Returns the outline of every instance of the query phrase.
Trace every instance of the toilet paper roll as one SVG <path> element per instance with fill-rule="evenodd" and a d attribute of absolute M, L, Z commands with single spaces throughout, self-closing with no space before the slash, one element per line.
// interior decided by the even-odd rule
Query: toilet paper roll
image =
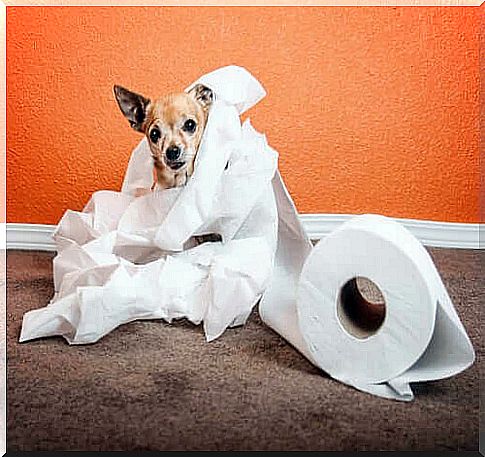
<path fill-rule="evenodd" d="M 437 270 L 427 251 L 413 235 L 401 225 L 384 216 L 364 215 L 353 218 L 318 243 L 313 249 L 298 219 L 289 195 L 278 176 L 273 183 L 279 206 L 290 209 L 279 214 L 279 235 L 275 271 L 272 282 L 259 305 L 262 319 L 303 353 L 310 361 L 336 379 L 364 391 L 388 398 L 410 401 L 413 397 L 409 383 L 448 377 L 465 369 L 475 361 L 473 348 Z M 374 304 L 359 291 L 358 284 L 363 277 L 375 284 L 381 292 L 384 303 Z"/>

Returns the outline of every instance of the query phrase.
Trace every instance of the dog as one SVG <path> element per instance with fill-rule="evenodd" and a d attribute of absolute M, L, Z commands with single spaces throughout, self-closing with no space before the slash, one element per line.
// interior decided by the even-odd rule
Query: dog
<path fill-rule="evenodd" d="M 194 163 L 206 125 L 210 108 L 214 100 L 214 95 L 211 89 L 201 84 L 197 84 L 187 92 L 169 94 L 154 101 L 118 85 L 114 85 L 113 89 L 118 106 L 132 128 L 146 136 L 152 156 L 156 178 L 156 184 L 162 189 L 185 186 L 194 171 Z M 193 237 L 193 243 L 189 242 L 188 247 L 209 242 L 220 242 L 223 238 L 218 234 L 211 233 Z M 136 189 L 135 197 L 145 195 L 153 190 L 153 189 Z"/>
<path fill-rule="evenodd" d="M 113 88 L 116 100 L 121 111 L 133 129 L 144 134 L 147 139 L 153 159 L 154 168 L 156 176 L 156 182 L 161 189 L 165 189 L 184 186 L 194 172 L 194 163 L 207 121 L 209 111 L 214 99 L 214 95 L 211 89 L 201 84 L 197 84 L 187 92 L 169 94 L 154 101 L 118 85 Z M 147 189 L 138 189 L 137 196 L 151 191 Z"/>

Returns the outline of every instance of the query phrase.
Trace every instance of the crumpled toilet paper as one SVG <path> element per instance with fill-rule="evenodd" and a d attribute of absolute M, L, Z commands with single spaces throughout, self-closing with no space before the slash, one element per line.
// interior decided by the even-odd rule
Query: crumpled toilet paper
<path fill-rule="evenodd" d="M 215 95 L 195 164 L 194 174 L 185 187 L 155 191 L 140 197 L 134 197 L 136 188 L 151 188 L 153 181 L 153 163 L 146 139 L 142 140 L 133 152 L 129 162 L 121 192 L 107 191 L 95 192 L 82 212 L 67 210 L 54 232 L 58 253 L 53 262 L 55 294 L 48 306 L 24 314 L 20 342 L 44 336 L 61 335 L 71 344 L 93 343 L 120 325 L 138 319 L 163 319 L 169 321 L 185 317 L 195 324 L 203 323 L 206 338 L 210 341 L 221 335 L 227 327 L 243 324 L 263 292 L 272 274 L 277 232 L 277 210 L 272 188 L 272 180 L 277 168 L 277 154 L 267 143 L 265 136 L 255 131 L 248 120 L 241 125 L 239 116 L 266 95 L 264 89 L 252 75 L 241 67 L 229 66 L 210 73 L 195 81 L 212 89 Z M 221 234 L 222 242 L 206 243 L 193 248 L 192 237 L 210 233 Z"/>
<path fill-rule="evenodd" d="M 410 401 L 413 397 L 409 382 L 444 378 L 460 372 L 474 362 L 473 349 L 438 273 L 424 247 L 402 226 L 382 216 L 366 215 L 352 219 L 313 247 L 299 220 L 297 211 L 277 169 L 277 153 L 268 145 L 265 136 L 255 131 L 248 120 L 241 125 L 239 116 L 265 96 L 265 91 L 257 80 L 242 67 L 227 66 L 206 74 L 186 89 L 199 82 L 212 89 L 215 97 L 196 160 L 194 173 L 185 187 L 151 192 L 135 198 L 135 190 L 153 185 L 152 160 L 146 140 L 142 140 L 131 155 L 121 192 L 101 191 L 94 193 L 82 212 L 67 210 L 54 233 L 58 254 L 54 260 L 55 295 L 46 307 L 26 312 L 19 341 L 60 334 L 71 344 L 93 343 L 120 325 L 138 319 L 188 319 L 195 324 L 203 323 L 207 341 L 217 338 L 229 327 L 243 324 L 260 298 L 259 311 L 264 322 L 280 334 L 312 362 L 333 377 L 358 389 L 387 398 Z M 339 299 L 344 284 L 358 277 L 367 277 L 376 283 L 385 297 L 386 313 L 382 326 L 374 333 L 362 338 L 351 334 L 339 316 Z M 193 237 L 211 233 L 221 234 L 222 242 L 211 242 L 194 247 Z"/>

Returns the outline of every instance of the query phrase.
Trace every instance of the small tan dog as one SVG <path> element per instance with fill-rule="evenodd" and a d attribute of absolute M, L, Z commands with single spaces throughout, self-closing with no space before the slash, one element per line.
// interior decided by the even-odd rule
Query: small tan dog
<path fill-rule="evenodd" d="M 114 94 L 121 110 L 133 129 L 146 135 L 154 162 L 154 166 L 159 187 L 163 189 L 184 186 L 193 173 L 195 160 L 207 120 L 209 110 L 214 98 L 212 90 L 198 83 L 189 92 L 170 94 L 153 101 L 117 85 L 114 86 Z M 150 191 L 140 189 L 138 195 L 145 193 Z"/>
<path fill-rule="evenodd" d="M 157 183 L 160 188 L 165 189 L 184 186 L 193 173 L 195 160 L 207 121 L 209 109 L 214 99 L 213 91 L 198 83 L 189 92 L 170 94 L 157 100 L 153 101 L 117 85 L 114 86 L 114 94 L 121 110 L 133 129 L 146 135 L 154 163 Z M 221 235 L 211 233 L 193 237 L 193 244 L 188 243 L 187 247 L 204 243 L 222 241 Z M 153 189 L 137 189 L 135 196 L 141 196 L 148 193 Z"/>

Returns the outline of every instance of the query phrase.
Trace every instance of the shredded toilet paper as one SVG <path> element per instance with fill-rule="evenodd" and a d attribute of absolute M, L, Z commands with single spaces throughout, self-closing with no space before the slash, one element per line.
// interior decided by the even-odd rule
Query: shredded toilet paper
<path fill-rule="evenodd" d="M 146 139 L 142 140 L 131 155 L 121 192 L 96 191 L 82 212 L 67 210 L 54 233 L 58 253 L 53 262 L 55 295 L 46 307 L 30 311 L 24 315 L 20 341 L 61 334 L 70 344 L 94 343 L 120 325 L 138 319 L 188 319 L 195 324 L 202 323 L 208 341 L 218 338 L 228 327 L 244 324 L 256 303 L 261 298 L 259 309 L 263 321 L 279 333 L 313 363 L 336 379 L 374 395 L 408 401 L 414 397 L 408 383 L 452 376 L 473 363 L 475 353 L 435 267 L 421 244 L 400 225 L 383 217 L 368 215 L 355 218 L 324 239 L 314 249 L 302 226 L 295 206 L 277 169 L 277 154 L 247 120 L 241 125 L 239 116 L 265 96 L 264 88 L 248 71 L 240 67 L 227 66 L 205 75 L 188 87 L 200 83 L 210 88 L 215 95 L 195 164 L 195 172 L 185 187 L 151 192 L 135 198 L 136 189 L 151 189 L 153 182 L 153 162 Z M 344 329 L 336 313 L 340 291 L 345 282 L 360 276 L 370 278 L 379 286 L 386 300 L 386 317 L 380 329 L 365 339 L 355 338 Z M 220 234 L 222 241 L 194 245 L 194 237 L 213 233 Z"/>
<path fill-rule="evenodd" d="M 205 334 L 208 341 L 218 338 L 227 327 L 243 324 L 265 289 L 272 273 L 277 231 L 277 210 L 271 183 L 277 168 L 277 153 L 268 145 L 265 136 L 255 131 L 248 120 L 241 125 L 239 116 L 266 95 L 264 89 L 252 75 L 241 67 L 228 66 L 207 74 L 193 84 L 201 83 L 212 89 L 215 95 L 195 164 L 194 174 L 185 187 L 165 190 L 157 190 L 140 197 L 134 197 L 136 188 L 151 188 L 153 181 L 153 160 L 145 138 L 132 153 L 121 192 L 107 191 L 95 192 L 82 212 L 67 210 L 54 233 L 58 254 L 54 260 L 55 295 L 47 307 L 28 312 L 24 316 L 20 342 L 44 336 L 61 335 L 71 344 L 93 343 L 120 325 L 138 319 L 163 319 L 169 321 L 185 317 L 195 324 L 203 323 Z M 193 237 L 211 233 L 221 234 L 222 242 L 210 242 L 194 247 Z"/>

